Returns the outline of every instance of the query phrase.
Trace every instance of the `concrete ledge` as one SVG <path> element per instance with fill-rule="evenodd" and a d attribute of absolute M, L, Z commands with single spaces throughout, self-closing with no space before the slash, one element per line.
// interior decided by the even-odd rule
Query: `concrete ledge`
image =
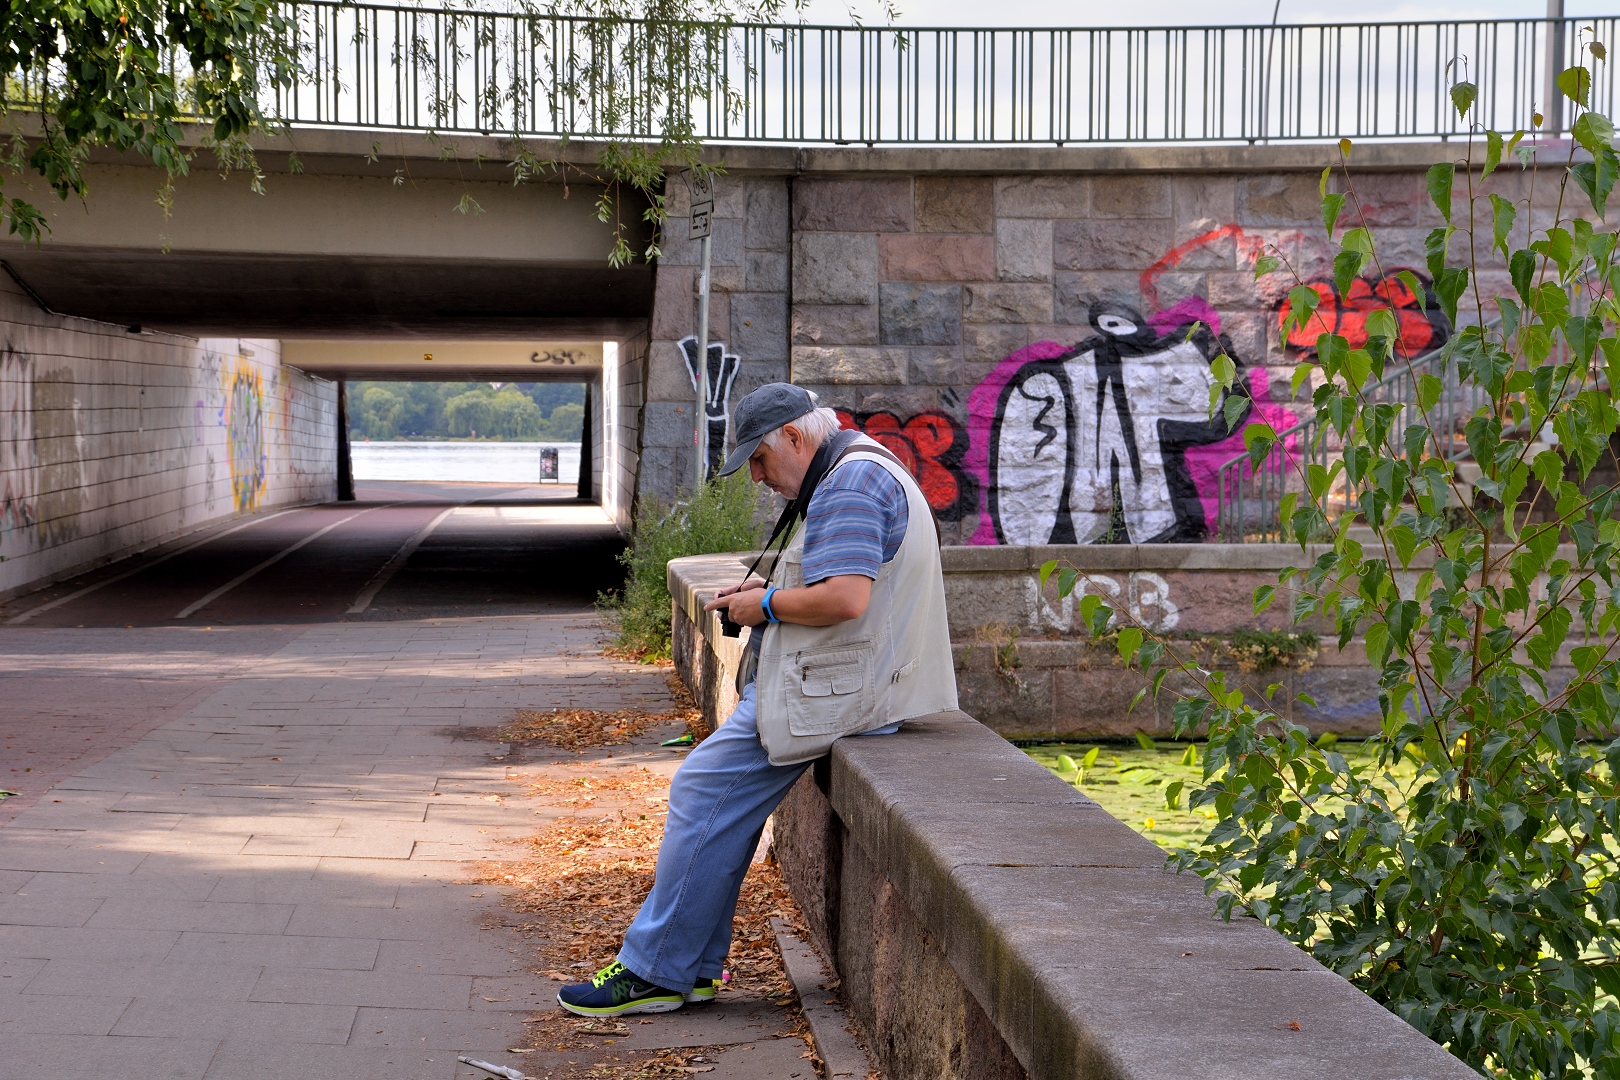
<path fill-rule="evenodd" d="M 891 938 L 903 933 L 935 950 L 1001 1041 L 1031 1078 L 1204 1076 L 1235 1080 L 1299 1076 L 1353 1080 L 1474 1077 L 1471 1070 L 1273 931 L 1252 920 L 1217 921 L 1197 879 L 1165 873 L 1163 852 L 964 713 L 948 713 L 909 722 L 896 737 L 841 740 L 826 762 L 800 782 L 774 826 L 777 847 L 825 954 L 835 958 L 849 1003 L 892 1080 L 934 1075 L 983 1076 L 953 1069 L 935 1073 L 921 1034 L 895 1021 L 898 996 L 949 997 L 953 990 L 916 982 L 911 971 L 884 969 L 883 957 L 911 947 Z M 936 1037 L 971 1041 L 972 1024 L 960 1017 Z M 965 1048 L 966 1057 L 994 1057 L 994 1045 Z M 849 870 L 864 863 L 876 877 Z"/>

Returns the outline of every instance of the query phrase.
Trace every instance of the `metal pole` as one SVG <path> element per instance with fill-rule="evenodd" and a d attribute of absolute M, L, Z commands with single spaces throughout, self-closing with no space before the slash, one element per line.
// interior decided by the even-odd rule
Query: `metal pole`
<path fill-rule="evenodd" d="M 1557 135 L 1563 130 L 1563 119 L 1564 111 L 1561 94 L 1556 83 L 1564 56 L 1564 0 L 1547 0 L 1547 9 L 1545 97 L 1542 132 Z"/>
<path fill-rule="evenodd" d="M 711 237 L 713 206 L 713 179 L 711 174 L 690 168 L 685 174 L 691 195 L 689 239 L 701 241 L 701 261 L 699 287 L 698 351 L 695 377 L 696 403 L 694 422 L 695 471 L 694 492 L 700 489 L 707 478 L 708 438 L 707 404 L 709 396 L 708 362 Z"/>
<path fill-rule="evenodd" d="M 711 236 L 705 235 L 701 241 L 701 265 L 699 282 L 697 403 L 694 442 L 696 449 L 696 467 L 694 492 L 707 480 L 708 446 L 708 428 L 707 405 L 709 397 L 708 363 L 710 292 Z"/>

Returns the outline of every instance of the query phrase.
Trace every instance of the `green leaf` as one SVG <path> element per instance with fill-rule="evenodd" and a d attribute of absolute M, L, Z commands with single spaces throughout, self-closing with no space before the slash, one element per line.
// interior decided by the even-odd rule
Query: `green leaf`
<path fill-rule="evenodd" d="M 1574 352 L 1584 364 L 1591 360 L 1598 341 L 1603 336 L 1603 322 L 1600 316 L 1572 316 L 1567 319 L 1562 329 L 1566 339 Z"/>
<path fill-rule="evenodd" d="M 1333 279 L 1335 287 L 1340 296 L 1347 296 L 1355 280 L 1359 275 L 1365 260 L 1363 253 L 1352 250 L 1343 250 L 1335 255 L 1333 262 Z"/>
<path fill-rule="evenodd" d="M 1062 771 L 1069 772 L 1079 772 L 1080 768 L 1073 758 L 1066 754 L 1060 754 L 1055 761 Z"/>
<path fill-rule="evenodd" d="M 1531 303 L 1531 295 L 1532 283 L 1535 270 L 1535 256 L 1529 251 L 1520 249 L 1513 252 L 1509 261 L 1509 274 L 1515 289 L 1527 306 Z"/>
<path fill-rule="evenodd" d="M 1322 198 L 1321 204 L 1322 218 L 1328 237 L 1332 239 L 1336 223 L 1346 199 L 1345 195 L 1337 193 L 1327 193 Z"/>
<path fill-rule="evenodd" d="M 1452 225 L 1432 230 L 1425 239 L 1426 262 L 1432 279 L 1438 279 L 1444 270 L 1448 251 L 1449 239 L 1456 230 Z"/>
<path fill-rule="evenodd" d="M 1282 323 L 1284 337 L 1288 336 L 1293 328 L 1304 330 L 1320 303 L 1321 297 L 1315 288 L 1305 285 L 1292 287 L 1287 295 Z"/>
<path fill-rule="evenodd" d="M 1469 271 L 1465 268 L 1445 268 L 1434 279 L 1434 291 L 1447 318 L 1452 324 L 1456 325 L 1458 301 L 1468 287 Z"/>
<path fill-rule="evenodd" d="M 1058 599 L 1065 599 L 1072 595 L 1080 578 L 1079 572 L 1073 568 L 1065 567 L 1058 572 Z"/>
<path fill-rule="evenodd" d="M 1460 82 L 1453 85 L 1450 92 L 1450 96 L 1460 118 L 1466 115 L 1474 103 L 1477 97 L 1477 88 L 1473 83 L 1465 82 Z"/>
<path fill-rule="evenodd" d="M 1044 592 L 1045 587 L 1049 578 L 1058 568 L 1058 564 L 1056 560 L 1048 560 L 1042 564 L 1039 570 L 1039 583 L 1040 589 Z"/>
<path fill-rule="evenodd" d="M 1249 457 L 1251 467 L 1258 469 L 1262 460 L 1268 455 L 1278 440 L 1277 434 L 1270 424 L 1263 423 L 1253 423 L 1245 427 L 1243 434 L 1243 441 Z"/>
<path fill-rule="evenodd" d="M 1364 349 L 1351 350 L 1347 355 L 1344 374 L 1350 389 L 1355 390 L 1359 389 L 1366 383 L 1372 372 L 1373 363 L 1371 355 Z"/>
<path fill-rule="evenodd" d="M 1397 280 L 1406 285 L 1413 295 L 1421 301 L 1427 294 L 1427 288 L 1413 271 L 1403 269 L 1396 272 L 1395 276 Z"/>
<path fill-rule="evenodd" d="M 1271 605 L 1275 597 L 1276 585 L 1260 585 L 1255 590 L 1253 600 L 1254 615 L 1258 616 Z"/>
<path fill-rule="evenodd" d="M 1599 113 L 1587 111 L 1582 113 L 1575 121 L 1571 128 L 1571 134 L 1582 146 L 1595 155 L 1603 149 L 1611 146 L 1615 135 L 1614 126 L 1608 118 Z"/>
<path fill-rule="evenodd" d="M 1172 810 L 1180 809 L 1180 796 L 1185 786 L 1184 782 L 1177 780 L 1172 782 L 1166 786 L 1165 793 L 1166 808 Z"/>
<path fill-rule="evenodd" d="M 1452 196 L 1455 168 L 1451 162 L 1443 162 L 1432 165 L 1427 172 L 1427 186 L 1430 197 L 1442 217 L 1449 225 L 1452 217 Z"/>
<path fill-rule="evenodd" d="M 1563 71 L 1557 76 L 1556 85 L 1559 91 L 1569 98 L 1584 106 L 1588 104 L 1591 85 L 1591 76 L 1589 71 L 1583 67 L 1571 67 Z"/>
<path fill-rule="evenodd" d="M 1156 744 L 1152 738 L 1142 732 L 1139 731 L 1135 733 L 1135 740 L 1140 748 L 1147 751 L 1155 751 L 1157 748 Z"/>
<path fill-rule="evenodd" d="M 1264 255 L 1256 260 L 1253 276 L 1255 280 L 1280 268 L 1283 264 L 1279 257 L 1271 255 Z"/>
<path fill-rule="evenodd" d="M 1582 162 L 1570 167 L 1570 171 L 1577 183 L 1586 194 L 1599 217 L 1606 217 L 1606 202 L 1620 173 L 1620 160 L 1612 148 L 1604 147 L 1594 155 L 1593 162 Z"/>
<path fill-rule="evenodd" d="M 1082 757 L 1082 764 L 1083 768 L 1088 770 L 1094 767 L 1099 755 L 1100 750 L 1100 746 L 1094 746 Z"/>
<path fill-rule="evenodd" d="M 1117 643 L 1117 652 L 1128 666 L 1136 655 L 1143 639 L 1143 634 L 1141 630 L 1135 627 L 1127 627 L 1119 631 Z"/>
<path fill-rule="evenodd" d="M 1480 177 L 1482 181 L 1496 170 L 1500 163 L 1503 150 L 1503 136 L 1494 130 L 1486 130 L 1486 155 Z"/>
<path fill-rule="evenodd" d="M 1516 218 L 1516 209 L 1513 203 L 1492 192 L 1489 197 L 1492 208 L 1493 236 L 1493 248 L 1501 250 L 1505 259 L 1510 255 L 1507 242 Z"/>
<path fill-rule="evenodd" d="M 1229 432 L 1236 430 L 1238 424 L 1251 406 L 1251 401 L 1246 395 L 1229 395 L 1222 408 L 1225 429 Z"/>
<path fill-rule="evenodd" d="M 1444 387 L 1442 381 L 1434 375 L 1424 373 L 1418 375 L 1417 380 L 1418 401 L 1421 411 L 1426 412 L 1432 410 L 1439 399 Z"/>

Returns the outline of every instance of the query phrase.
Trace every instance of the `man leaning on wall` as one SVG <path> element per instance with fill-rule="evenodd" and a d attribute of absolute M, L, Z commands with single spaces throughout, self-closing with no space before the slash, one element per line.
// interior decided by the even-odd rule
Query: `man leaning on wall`
<path fill-rule="evenodd" d="M 893 734 L 905 719 L 958 707 L 938 542 L 927 501 L 902 462 L 858 431 L 841 431 L 833 410 L 816 406 L 814 394 L 788 383 L 772 383 L 750 393 L 735 408 L 736 447 L 719 472 L 727 476 L 747 464 L 753 479 L 790 501 L 777 530 L 798 519 L 804 522 L 764 575 L 721 590 L 705 608 L 752 629 L 739 682 L 745 683 L 736 709 L 717 731 L 693 750 L 674 776 L 654 886 L 629 928 L 616 960 L 585 983 L 565 986 L 559 1004 L 573 1013 L 594 1016 L 663 1012 L 714 1000 L 730 943 L 733 917 L 741 884 L 767 818 L 808 765 L 842 736 Z"/>

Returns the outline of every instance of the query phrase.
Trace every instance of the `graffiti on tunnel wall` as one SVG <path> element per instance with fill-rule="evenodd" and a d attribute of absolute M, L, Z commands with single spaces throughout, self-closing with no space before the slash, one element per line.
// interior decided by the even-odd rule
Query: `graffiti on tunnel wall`
<path fill-rule="evenodd" d="M 263 378 L 258 369 L 239 358 L 227 384 L 223 407 L 234 502 L 238 513 L 255 510 L 266 486 L 268 460 L 266 441 Z"/>
<path fill-rule="evenodd" d="M 38 470 L 35 456 L 33 415 L 34 367 L 33 358 L 8 346 L 0 354 L 0 541 L 10 534 L 31 530 L 38 520 Z"/>

